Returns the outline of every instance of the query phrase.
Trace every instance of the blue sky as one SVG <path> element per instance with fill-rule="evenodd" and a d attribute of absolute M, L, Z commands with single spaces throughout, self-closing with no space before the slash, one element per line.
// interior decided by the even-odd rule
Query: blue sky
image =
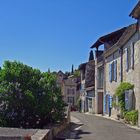
<path fill-rule="evenodd" d="M 2 66 L 4 60 L 12 60 L 20 61 L 35 68 L 37 68 L 43 71 L 47 71 L 49 67 L 53 71 L 63 70 L 64 71 L 70 71 L 73 63 L 75 68 L 81 63 L 88 60 L 88 55 L 90 50 L 90 46 L 101 36 L 135 22 L 137 22 L 128 16 L 131 11 L 137 2 L 137 0 L 0 0 L 0 66 Z"/>

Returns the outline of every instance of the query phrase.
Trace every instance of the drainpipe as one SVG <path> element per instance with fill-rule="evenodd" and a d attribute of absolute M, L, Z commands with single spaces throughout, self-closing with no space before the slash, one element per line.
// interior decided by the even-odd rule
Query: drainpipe
<path fill-rule="evenodd" d="M 103 77 L 103 115 L 105 115 L 105 111 L 104 108 L 105 102 L 104 98 L 106 93 L 106 63 L 104 55 L 103 58 L 103 70 L 104 68 Z"/>
<path fill-rule="evenodd" d="M 121 59 L 121 77 L 120 81 L 123 82 L 123 48 L 120 48 L 119 51 L 120 51 Z"/>
<path fill-rule="evenodd" d="M 97 65 L 98 51 L 98 47 L 96 48 L 96 52 L 95 65 L 95 111 L 96 115 L 98 112 L 98 99 L 97 86 Z"/>

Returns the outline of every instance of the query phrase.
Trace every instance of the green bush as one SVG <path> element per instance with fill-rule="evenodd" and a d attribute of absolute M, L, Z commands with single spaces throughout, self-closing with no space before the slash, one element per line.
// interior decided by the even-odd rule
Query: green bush
<path fill-rule="evenodd" d="M 124 113 L 124 117 L 127 122 L 132 123 L 132 125 L 136 125 L 138 121 L 138 111 L 136 110 L 131 110 L 133 111 L 129 111 Z"/>
<path fill-rule="evenodd" d="M 125 111 L 125 91 L 128 90 L 135 88 L 133 87 L 135 86 L 127 82 L 122 82 L 116 90 L 115 95 L 118 96 L 118 99 L 120 107 L 122 112 Z"/>
<path fill-rule="evenodd" d="M 52 73 L 42 73 L 40 70 L 34 69 L 31 67 L 23 64 L 19 62 L 12 62 L 6 61 L 0 71 L 0 102 L 1 106 L 0 111 L 0 126 L 11 127 L 37 128 L 41 128 L 48 124 L 56 121 L 60 121 L 64 116 L 64 104 L 61 93 L 60 89 L 57 87 L 56 82 L 56 76 Z"/>

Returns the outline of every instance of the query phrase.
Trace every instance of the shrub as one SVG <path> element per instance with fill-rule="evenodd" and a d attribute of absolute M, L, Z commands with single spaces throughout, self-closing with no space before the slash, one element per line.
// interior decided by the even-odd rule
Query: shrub
<path fill-rule="evenodd" d="M 137 110 L 133 110 L 131 111 L 125 112 L 124 115 L 125 120 L 129 123 L 132 123 L 132 125 L 136 125 L 138 121 L 138 111 Z"/>
<path fill-rule="evenodd" d="M 43 126 L 53 122 L 58 121 L 62 119 L 64 115 L 64 102 L 63 102 L 60 89 L 57 87 L 56 82 L 56 78 L 54 74 L 50 73 L 43 73 L 38 70 L 23 64 L 19 62 L 12 62 L 6 61 L 3 67 L 0 71 L 0 106 L 0 126 L 11 127 L 37 128 L 42 128 Z"/>
<path fill-rule="evenodd" d="M 122 82 L 116 90 L 115 95 L 118 96 L 118 99 L 120 107 L 122 112 L 125 111 L 125 90 L 129 90 L 134 88 L 134 85 L 131 84 L 127 82 Z"/>

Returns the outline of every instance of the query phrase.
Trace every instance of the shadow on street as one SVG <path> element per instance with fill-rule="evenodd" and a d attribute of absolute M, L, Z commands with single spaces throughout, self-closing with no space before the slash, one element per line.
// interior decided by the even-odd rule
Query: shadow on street
<path fill-rule="evenodd" d="M 60 140 L 75 139 L 81 139 L 82 138 L 81 135 L 84 135 L 91 134 L 91 133 L 87 131 L 87 132 L 80 129 L 83 125 L 84 124 L 79 124 L 71 122 L 69 126 L 66 130 L 59 134 L 55 140 Z"/>

